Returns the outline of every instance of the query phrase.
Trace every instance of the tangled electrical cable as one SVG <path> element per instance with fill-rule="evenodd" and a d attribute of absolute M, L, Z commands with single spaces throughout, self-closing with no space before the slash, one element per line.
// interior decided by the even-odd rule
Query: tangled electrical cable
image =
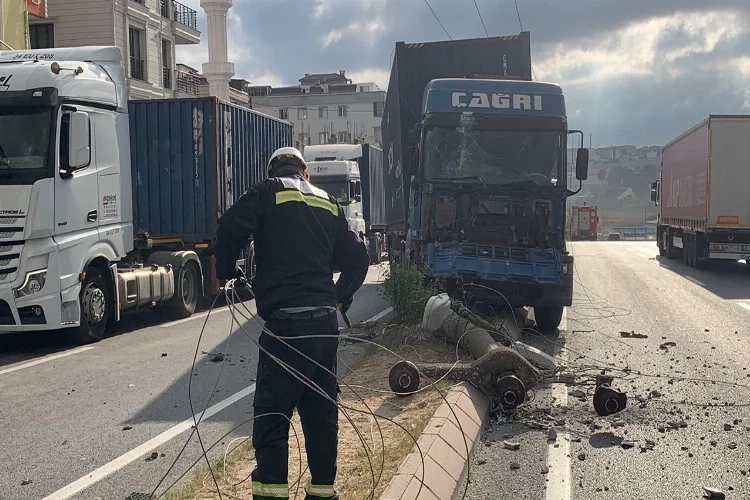
<path fill-rule="evenodd" d="M 323 366 L 292 345 L 287 341 L 308 338 L 335 338 L 367 343 L 384 350 L 400 359 L 405 360 L 397 353 L 373 341 L 346 335 L 309 335 L 286 337 L 281 337 L 268 330 L 261 321 L 244 303 L 240 302 L 247 313 L 246 316 L 237 306 L 236 284 L 249 285 L 243 280 L 228 280 L 223 290 L 232 319 L 225 347 L 227 351 L 235 322 L 240 329 L 263 354 L 275 362 L 305 386 L 336 406 L 353 427 L 359 440 L 367 451 L 368 446 L 364 437 L 348 413 L 350 411 L 364 414 L 373 419 L 377 425 L 381 441 L 381 457 L 380 469 L 377 475 L 369 453 L 366 454 L 372 480 L 372 487 L 366 499 L 374 499 L 375 492 L 381 480 L 385 465 L 385 441 L 378 419 L 383 419 L 398 427 L 407 434 L 417 448 L 422 464 L 422 481 L 424 477 L 424 456 L 418 442 L 403 425 L 388 417 L 376 414 L 369 406 L 363 397 L 359 395 L 353 386 L 344 381 L 333 371 Z M 300 476 L 291 486 L 296 487 L 295 496 L 298 492 L 302 477 L 306 471 L 302 467 L 302 454 L 298 435 L 288 415 L 277 413 L 255 415 L 232 428 L 211 445 L 206 447 L 201 436 L 199 428 L 222 376 L 223 365 L 203 411 L 196 415 L 192 399 L 192 375 L 188 385 L 188 398 L 194 424 L 186 441 L 167 470 L 151 492 L 150 498 L 160 499 L 183 479 L 187 473 L 204 459 L 209 471 L 205 479 L 210 475 L 220 500 L 225 496 L 229 498 L 236 498 L 226 492 L 222 493 L 218 480 L 207 454 L 230 434 L 242 426 L 264 416 L 281 416 L 287 419 L 294 433 L 299 451 L 300 467 Z M 336 378 L 364 404 L 365 410 L 346 405 L 332 398 L 317 385 L 292 366 L 269 352 L 245 330 L 245 326 L 237 318 L 238 311 L 241 317 L 248 321 L 253 318 L 261 327 L 262 331 Z M 202 454 L 157 497 L 157 491 L 172 471 L 195 434 L 197 436 Z M 207 324 L 220 294 L 214 299 L 201 329 L 192 362 L 191 373 L 194 372 L 201 341 Z M 415 394 L 433 388 L 446 403 L 446 397 L 437 384 L 441 380 L 437 380 L 413 393 Z M 463 434 L 463 428 L 453 408 L 448 405 L 457 425 Z M 464 435 L 464 446 L 469 454 L 469 444 Z M 237 486 L 248 479 L 248 477 L 232 486 Z M 464 490 L 464 497 L 468 488 L 468 483 Z"/>

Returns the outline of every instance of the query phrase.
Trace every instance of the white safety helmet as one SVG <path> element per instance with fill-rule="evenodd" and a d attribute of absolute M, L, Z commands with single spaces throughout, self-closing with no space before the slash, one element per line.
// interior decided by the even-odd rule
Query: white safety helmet
<path fill-rule="evenodd" d="M 302 155 L 299 150 L 293 147 L 283 147 L 276 150 L 272 155 L 267 166 L 267 171 L 270 177 L 271 172 L 278 167 L 286 165 L 295 166 L 303 170 L 307 170 L 307 165 Z"/>

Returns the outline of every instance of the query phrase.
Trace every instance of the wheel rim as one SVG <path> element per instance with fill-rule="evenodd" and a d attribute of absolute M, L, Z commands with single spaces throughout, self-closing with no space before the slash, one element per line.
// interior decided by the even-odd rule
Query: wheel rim
<path fill-rule="evenodd" d="M 89 325 L 95 325 L 101 322 L 104 318 L 106 314 L 106 299 L 104 293 L 96 283 L 89 283 L 86 287 L 83 295 L 82 304 L 82 309 L 84 314 L 84 318 Z"/>
<path fill-rule="evenodd" d="M 187 306 L 192 305 L 195 299 L 195 287 L 193 286 L 194 282 L 193 278 L 193 274 L 190 268 L 186 267 L 183 273 L 181 283 L 181 288 L 183 304 Z"/>

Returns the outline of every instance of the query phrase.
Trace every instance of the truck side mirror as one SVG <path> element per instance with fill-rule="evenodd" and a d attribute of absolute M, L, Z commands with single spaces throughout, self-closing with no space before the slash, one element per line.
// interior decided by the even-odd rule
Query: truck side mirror
<path fill-rule="evenodd" d="M 657 192 L 658 186 L 658 181 L 654 181 L 656 182 L 651 183 L 650 188 L 651 190 L 650 195 L 651 201 L 655 203 L 656 204 L 658 200 L 658 190 Z"/>
<path fill-rule="evenodd" d="M 588 173 L 589 153 L 588 148 L 578 148 L 576 156 L 576 179 L 580 181 L 587 180 Z"/>
<path fill-rule="evenodd" d="M 69 114 L 68 145 L 68 168 L 72 171 L 84 168 L 90 165 L 91 161 L 90 117 L 87 112 L 76 111 Z"/>
<path fill-rule="evenodd" d="M 362 195 L 360 194 L 356 194 L 355 197 L 355 201 L 357 202 L 361 202 L 362 200 Z"/>

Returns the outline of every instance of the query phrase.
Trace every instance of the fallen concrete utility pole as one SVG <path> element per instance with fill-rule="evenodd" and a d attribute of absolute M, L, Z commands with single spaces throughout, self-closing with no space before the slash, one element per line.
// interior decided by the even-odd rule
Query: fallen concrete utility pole
<path fill-rule="evenodd" d="M 559 373 L 555 359 L 540 350 L 493 330 L 493 326 L 484 321 L 458 302 L 454 302 L 444 293 L 430 299 L 426 306 L 421 326 L 446 340 L 465 348 L 476 360 L 470 363 L 417 363 L 402 361 L 393 366 L 389 375 L 389 385 L 392 391 L 399 395 L 410 395 L 419 389 L 420 374 L 434 380 L 438 379 L 470 382 L 490 397 L 493 409 L 506 411 L 513 410 L 526 401 L 527 390 L 541 381 L 571 384 L 575 384 L 575 376 L 569 373 Z M 627 395 L 611 388 L 612 377 L 598 376 L 593 401 L 596 412 L 602 416 L 618 413 L 626 407 Z"/>
<path fill-rule="evenodd" d="M 488 395 L 491 399 L 495 408 L 499 405 L 505 410 L 511 410 L 525 402 L 527 389 L 540 381 L 543 377 L 542 372 L 516 351 L 495 341 L 488 331 L 475 325 L 455 312 L 451 307 L 451 300 L 444 294 L 431 298 L 428 302 L 422 324 L 427 330 L 442 334 L 446 340 L 467 349 L 476 360 L 470 363 L 414 363 L 403 360 L 392 367 L 389 377 L 390 388 L 395 394 L 406 395 L 417 391 L 420 381 L 420 373 L 432 379 L 439 379 L 470 382 Z"/>

